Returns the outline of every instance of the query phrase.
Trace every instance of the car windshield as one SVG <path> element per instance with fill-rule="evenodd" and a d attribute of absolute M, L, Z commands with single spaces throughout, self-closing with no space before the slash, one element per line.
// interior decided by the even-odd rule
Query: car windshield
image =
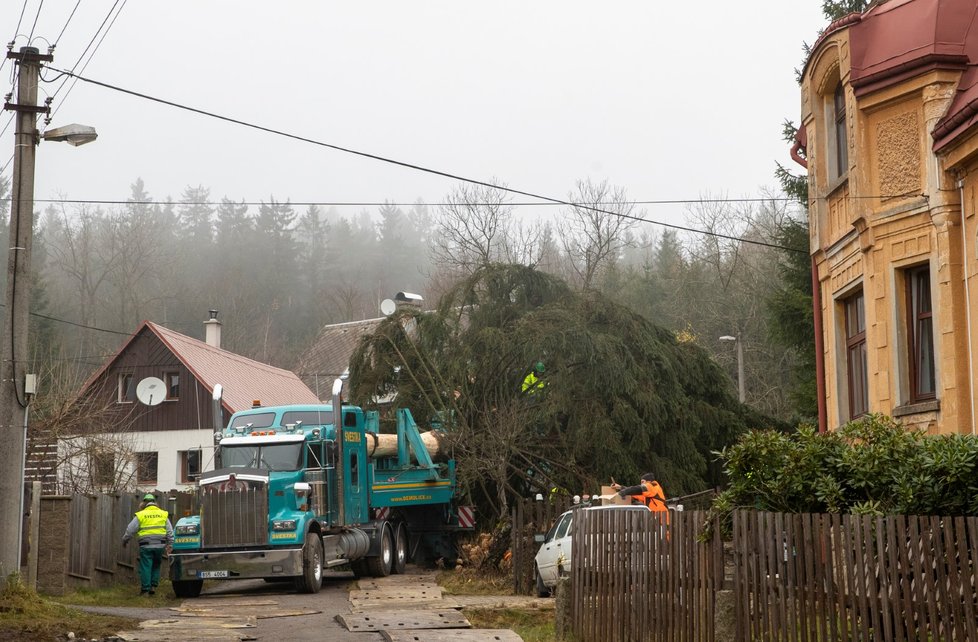
<path fill-rule="evenodd" d="M 293 443 L 257 445 L 235 445 L 221 446 L 221 467 L 236 468 L 257 468 L 275 471 L 292 471 L 301 469 L 302 442 Z"/>

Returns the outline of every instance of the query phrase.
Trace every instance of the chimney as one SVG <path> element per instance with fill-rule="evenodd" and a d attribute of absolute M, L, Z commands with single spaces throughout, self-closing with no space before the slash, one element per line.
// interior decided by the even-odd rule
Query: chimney
<path fill-rule="evenodd" d="M 423 303 L 423 299 L 421 295 L 408 292 L 399 292 L 394 296 L 394 301 L 398 309 L 407 308 L 420 310 Z"/>
<path fill-rule="evenodd" d="M 217 320 L 218 311 L 213 309 L 209 311 L 209 319 L 204 322 L 205 330 L 205 343 L 216 348 L 221 348 L 221 322 Z"/>

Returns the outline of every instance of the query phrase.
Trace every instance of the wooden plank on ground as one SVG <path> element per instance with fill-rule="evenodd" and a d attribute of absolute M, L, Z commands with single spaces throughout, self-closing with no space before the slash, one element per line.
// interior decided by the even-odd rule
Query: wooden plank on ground
<path fill-rule="evenodd" d="M 242 617 L 232 620 L 217 618 L 178 618 L 142 621 L 138 631 L 123 631 L 116 634 L 124 641 L 141 642 L 186 642 L 190 640 L 221 640 L 238 639 L 245 635 L 244 629 L 254 630 L 256 626 L 255 617 Z"/>
<path fill-rule="evenodd" d="M 429 588 L 438 587 L 436 579 L 432 576 L 390 576 L 386 578 L 362 579 L 357 581 L 357 588 L 364 590 L 375 590 L 398 589 L 409 587 Z M 410 578 L 410 580 L 406 579 L 398 579 L 392 580 L 393 577 L 400 578 Z"/>
<path fill-rule="evenodd" d="M 395 631 L 381 631 L 382 636 L 386 642 L 524 642 L 520 635 L 509 629 L 451 629 L 447 630 Z"/>
<path fill-rule="evenodd" d="M 189 617 L 232 618 L 246 615 L 244 613 L 232 611 L 222 611 L 212 608 L 196 608 L 183 606 L 169 609 L 181 617 Z M 248 613 L 254 613 L 255 619 L 264 619 L 318 614 L 323 611 L 307 608 L 262 608 L 256 611 L 252 609 Z"/>
<path fill-rule="evenodd" d="M 427 583 L 437 584 L 437 576 L 434 574 L 411 574 L 409 575 L 391 575 L 380 578 L 363 578 L 358 580 L 358 584 L 367 584 L 372 583 L 383 586 L 400 585 L 411 585 Z"/>
<path fill-rule="evenodd" d="M 338 614 L 335 619 L 350 631 L 411 630 L 422 629 L 471 628 L 471 624 L 459 611 L 451 610 L 394 610 L 364 613 Z"/>
<path fill-rule="evenodd" d="M 440 587 L 428 588 L 419 587 L 415 588 L 405 586 L 400 588 L 386 588 L 374 590 L 351 590 L 349 594 L 350 600 L 357 599 L 365 601 L 379 599 L 398 599 L 402 598 L 425 599 L 442 599 L 442 591 Z"/>
<path fill-rule="evenodd" d="M 396 610 L 433 609 L 438 610 L 461 609 L 462 605 L 454 600 L 444 599 L 411 599 L 367 600 L 351 599 L 351 611 L 358 612 L 385 610 Z"/>

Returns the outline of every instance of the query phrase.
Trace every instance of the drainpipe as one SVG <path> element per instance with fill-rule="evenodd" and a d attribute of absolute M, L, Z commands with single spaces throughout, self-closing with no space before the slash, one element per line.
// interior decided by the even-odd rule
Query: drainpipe
<path fill-rule="evenodd" d="M 812 255 L 811 260 L 811 270 L 813 293 L 813 303 L 816 362 L 817 392 L 818 422 L 818 431 L 824 434 L 827 430 L 827 412 L 825 390 L 825 371 L 822 308 L 821 301 L 820 284 L 816 259 Z"/>
<path fill-rule="evenodd" d="M 959 191 L 961 224 L 963 275 L 966 303 L 966 326 L 968 362 L 969 367 L 968 374 L 970 401 L 971 434 L 976 435 L 975 410 L 975 393 L 973 373 L 974 373 L 973 360 L 972 337 L 970 282 L 968 275 L 969 266 L 967 248 L 968 244 L 967 237 L 965 213 L 964 182 L 963 178 L 958 180 L 957 185 Z"/>

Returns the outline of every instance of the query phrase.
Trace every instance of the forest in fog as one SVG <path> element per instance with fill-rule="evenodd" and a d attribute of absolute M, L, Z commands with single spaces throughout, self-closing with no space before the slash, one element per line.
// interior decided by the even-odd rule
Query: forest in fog
<path fill-rule="evenodd" d="M 785 328 L 786 307 L 798 306 L 797 283 L 790 283 L 792 264 L 807 265 L 805 222 L 797 204 L 777 194 L 765 199 L 706 198 L 684 205 L 683 230 L 649 223 L 657 214 L 629 201 L 626 192 L 610 184 L 581 180 L 565 197 L 577 206 L 534 206 L 517 203 L 507 191 L 462 183 L 449 190 L 440 203 L 349 205 L 296 204 L 282 194 L 257 203 L 242 203 L 214 196 L 206 186 L 187 187 L 179 196 L 154 194 L 151 185 L 137 178 L 125 203 L 36 202 L 31 352 L 42 393 L 55 403 L 68 397 L 146 319 L 200 339 L 209 308 L 220 311 L 224 349 L 291 370 L 324 324 L 379 317 L 379 302 L 401 290 L 420 293 L 430 307 L 459 279 L 488 263 L 520 263 L 559 276 L 577 290 L 597 290 L 687 340 L 701 344 L 736 381 L 736 347 L 719 336 L 738 336 L 743 343 L 748 403 L 765 414 L 789 420 L 812 414 L 803 389 L 806 356 L 792 346 L 791 335 L 805 332 L 802 322 Z M 6 242 L 10 184 L 0 183 L 1 237 Z"/>

